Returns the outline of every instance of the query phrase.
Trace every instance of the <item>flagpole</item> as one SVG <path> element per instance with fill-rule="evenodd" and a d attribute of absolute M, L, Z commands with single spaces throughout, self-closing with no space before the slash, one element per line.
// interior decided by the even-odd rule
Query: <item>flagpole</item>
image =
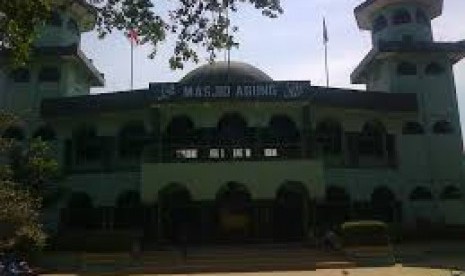
<path fill-rule="evenodd" d="M 131 90 L 133 90 L 134 84 L 134 43 L 135 42 L 131 41 Z"/>
<path fill-rule="evenodd" d="M 326 87 L 329 87 L 329 76 L 328 59 L 328 47 L 326 42 L 325 45 L 325 66 L 326 82 Z"/>
<path fill-rule="evenodd" d="M 329 75 L 328 58 L 328 44 L 329 40 L 327 27 L 326 24 L 325 17 L 323 17 L 323 37 L 325 56 L 325 67 L 326 83 L 326 87 L 329 87 Z"/>

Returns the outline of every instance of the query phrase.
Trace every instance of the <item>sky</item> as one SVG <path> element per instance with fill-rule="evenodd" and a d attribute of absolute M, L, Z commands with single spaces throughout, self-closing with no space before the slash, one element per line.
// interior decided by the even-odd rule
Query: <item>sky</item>
<path fill-rule="evenodd" d="M 359 30 L 354 17 L 353 10 L 363 0 L 281 0 L 284 14 L 276 19 L 264 18 L 258 11 L 246 6 L 241 6 L 240 12 L 232 16 L 232 23 L 240 28 L 236 35 L 241 47 L 232 50 L 231 59 L 249 63 L 259 68 L 276 80 L 310 80 L 315 85 L 325 85 L 324 60 L 324 51 L 322 35 L 322 18 L 325 17 L 329 36 L 328 50 L 331 86 L 346 88 L 364 89 L 364 86 L 350 84 L 350 74 L 371 48 L 371 36 L 369 32 Z M 115 33 L 103 40 L 99 40 L 95 33 L 91 32 L 83 35 L 81 46 L 83 50 L 105 76 L 106 84 L 104 88 L 93 89 L 91 93 L 102 93 L 126 90 L 130 89 L 130 42 L 120 33 Z M 185 69 L 173 71 L 169 68 L 168 59 L 171 55 L 173 44 L 169 41 L 159 49 L 158 56 L 153 60 L 149 59 L 150 46 L 137 46 L 134 53 L 134 88 L 148 88 L 150 82 L 175 82 L 199 64 L 186 64 Z M 465 40 L 465 0 L 444 0 L 444 8 L 442 16 L 434 20 L 432 24 L 435 41 L 456 41 Z M 454 68 L 457 87 L 458 102 L 461 115 L 462 129 L 465 130 L 465 61 L 460 61 Z M 205 57 L 200 62 L 205 63 Z"/>

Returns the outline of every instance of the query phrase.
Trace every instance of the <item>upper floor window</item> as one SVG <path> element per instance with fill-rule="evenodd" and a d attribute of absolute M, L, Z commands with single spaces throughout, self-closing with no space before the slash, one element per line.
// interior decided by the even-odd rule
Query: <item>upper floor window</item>
<path fill-rule="evenodd" d="M 443 200 L 457 200 L 462 198 L 462 194 L 460 189 L 452 185 L 448 185 L 450 186 L 445 187 L 441 193 L 440 198 Z"/>
<path fill-rule="evenodd" d="M 424 12 L 420 9 L 419 8 L 416 12 L 416 19 L 417 23 L 430 26 L 429 25 L 430 23 L 429 19 Z"/>
<path fill-rule="evenodd" d="M 147 141 L 147 135 L 145 127 L 143 122 L 136 121 L 126 124 L 120 131 L 118 137 L 118 146 L 119 156 L 122 158 L 134 159 L 139 157 L 143 150 Z"/>
<path fill-rule="evenodd" d="M 59 82 L 61 76 L 59 68 L 55 67 L 44 67 L 39 73 L 39 81 L 44 82 Z"/>
<path fill-rule="evenodd" d="M 386 18 L 382 15 L 380 15 L 374 20 L 373 25 L 373 32 L 376 33 L 384 29 L 388 26 L 388 22 Z"/>
<path fill-rule="evenodd" d="M 1 138 L 12 139 L 19 141 L 23 141 L 25 138 L 26 137 L 24 132 L 23 129 L 18 126 L 10 126 L 12 127 L 8 127 L 3 133 Z"/>
<path fill-rule="evenodd" d="M 192 142 L 195 128 L 194 122 L 186 115 L 179 115 L 172 118 L 170 122 L 166 128 L 166 133 L 167 137 L 171 143 L 180 144 L 187 144 Z"/>
<path fill-rule="evenodd" d="M 452 126 L 450 122 L 444 121 L 439 121 L 435 123 L 433 127 L 433 132 L 436 134 L 449 134 L 454 132 L 454 128 Z"/>
<path fill-rule="evenodd" d="M 40 128 L 34 133 L 33 138 L 38 138 L 42 140 L 43 141 L 51 141 L 56 139 L 56 134 L 54 130 L 49 126 L 44 126 Z"/>
<path fill-rule="evenodd" d="M 444 67 L 439 64 L 435 62 L 432 62 L 428 64 L 425 69 L 425 74 L 428 75 L 436 75 L 444 73 L 445 70 Z"/>
<path fill-rule="evenodd" d="M 316 138 L 317 142 L 324 154 L 337 154 L 341 152 L 342 148 L 342 127 L 340 123 L 335 120 L 330 119 L 321 122 L 317 125 L 316 130 Z"/>
<path fill-rule="evenodd" d="M 362 132 L 360 134 L 359 147 L 359 151 L 361 155 L 368 156 L 376 156 L 380 157 L 384 156 L 385 151 L 386 139 L 386 131 L 384 127 L 380 122 L 376 121 L 372 121 L 366 123 L 363 128 Z"/>
<path fill-rule="evenodd" d="M 24 68 L 19 68 L 21 69 L 17 69 L 12 72 L 11 76 L 14 82 L 19 83 L 25 83 L 30 81 L 31 75 L 30 77 L 30 72 L 28 69 Z"/>
<path fill-rule="evenodd" d="M 404 9 L 400 9 L 396 11 L 395 12 L 392 19 L 394 25 L 398 25 L 403 24 L 410 23 L 412 20 L 411 16 L 408 10 Z"/>
<path fill-rule="evenodd" d="M 410 194 L 409 199 L 412 201 L 428 201 L 432 200 L 432 195 L 430 190 L 424 187 L 416 187 Z"/>
<path fill-rule="evenodd" d="M 398 75 L 409 76 L 413 76 L 417 74 L 417 69 L 416 65 L 408 62 L 401 62 L 397 67 L 397 73 Z"/>
<path fill-rule="evenodd" d="M 62 19 L 59 13 L 56 12 L 52 12 L 47 22 L 48 22 L 49 25 L 57 27 L 61 27 L 62 25 Z"/>
<path fill-rule="evenodd" d="M 417 122 L 406 122 L 403 126 L 402 132 L 404 135 L 408 135 L 423 134 L 424 132 L 424 130 L 421 124 Z"/>

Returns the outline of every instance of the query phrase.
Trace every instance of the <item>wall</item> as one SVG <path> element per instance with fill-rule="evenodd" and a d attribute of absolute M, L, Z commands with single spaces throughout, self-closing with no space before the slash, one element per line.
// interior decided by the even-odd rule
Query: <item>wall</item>
<path fill-rule="evenodd" d="M 229 162 L 205 163 L 143 164 L 141 176 L 141 194 L 143 202 L 149 204 L 157 201 L 158 192 L 167 185 L 173 183 L 177 183 L 185 185 L 190 192 L 194 200 L 214 200 L 218 191 L 221 187 L 229 182 L 237 182 L 247 186 L 251 194 L 253 199 L 272 199 L 276 197 L 276 194 L 280 186 L 287 181 L 296 181 L 301 182 L 307 187 L 311 198 L 317 198 L 321 199 L 324 195 L 324 179 L 322 163 L 318 161 L 269 161 L 267 162 Z"/>

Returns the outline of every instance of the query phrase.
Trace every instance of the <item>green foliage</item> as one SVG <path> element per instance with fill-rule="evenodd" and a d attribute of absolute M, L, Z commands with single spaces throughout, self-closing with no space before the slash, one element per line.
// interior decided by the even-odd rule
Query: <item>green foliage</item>
<path fill-rule="evenodd" d="M 0 0 L 0 49 L 11 49 L 12 57 L 16 65 L 23 65 L 27 59 L 35 36 L 34 30 L 44 22 L 50 13 L 52 0 L 34 0 L 30 1 L 22 0 Z"/>
<path fill-rule="evenodd" d="M 10 249 L 29 250 L 33 248 L 39 248 L 44 246 L 46 236 L 42 230 L 42 226 L 39 221 L 40 199 L 28 190 L 15 183 L 8 181 L 0 180 L 0 250 Z"/>
<path fill-rule="evenodd" d="M 11 138 L 2 138 L 0 140 L 0 250 L 11 248 L 30 251 L 31 249 L 43 247 L 45 240 L 45 234 L 42 230 L 39 217 L 40 211 L 43 205 L 50 204 L 59 197 L 59 189 L 50 189 L 51 184 L 59 180 L 58 165 L 50 153 L 49 148 L 45 142 L 37 140 L 19 142 Z M 17 125 L 19 121 L 14 116 L 7 114 L 0 114 L 0 133 L 12 126 Z"/>
<path fill-rule="evenodd" d="M 240 4 L 251 6 L 261 12 L 265 17 L 274 18 L 283 12 L 279 0 L 187 0 L 165 1 L 137 0 L 87 0 L 88 4 L 96 12 L 98 37 L 103 38 L 114 30 L 128 32 L 135 29 L 138 33 L 141 44 L 149 44 L 153 47 L 149 57 L 154 59 L 160 44 L 170 37 L 174 37 L 175 45 L 169 62 L 172 69 L 182 68 L 186 61 L 199 62 L 199 49 L 204 50 L 211 61 L 217 54 L 218 50 L 239 46 L 233 35 L 239 28 L 232 25 L 229 14 L 238 12 Z M 40 0 L 22 1 L 0 0 L 0 13 L 5 14 L 0 21 L 0 47 L 11 49 L 16 63 L 24 63 L 27 59 L 27 55 L 34 37 L 34 27 L 44 23 L 50 13 L 52 3 L 58 3 L 62 6 L 69 1 Z M 81 3 L 85 0 L 73 0 Z"/>

